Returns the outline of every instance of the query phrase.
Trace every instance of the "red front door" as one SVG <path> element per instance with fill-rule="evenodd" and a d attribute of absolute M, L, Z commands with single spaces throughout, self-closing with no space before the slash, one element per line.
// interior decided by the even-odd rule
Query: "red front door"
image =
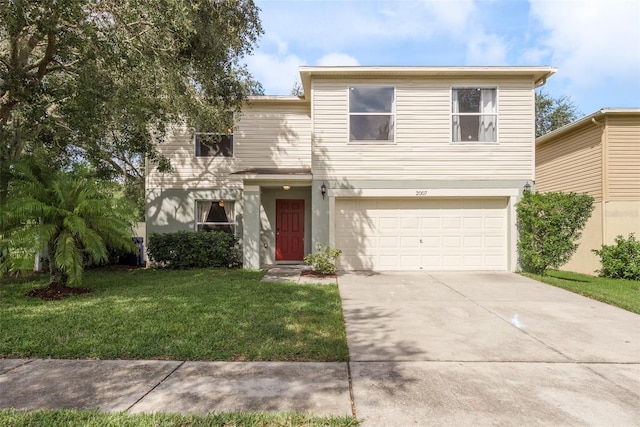
<path fill-rule="evenodd" d="M 303 260 L 304 256 L 304 200 L 298 200 L 276 199 L 276 261 L 296 261 Z"/>

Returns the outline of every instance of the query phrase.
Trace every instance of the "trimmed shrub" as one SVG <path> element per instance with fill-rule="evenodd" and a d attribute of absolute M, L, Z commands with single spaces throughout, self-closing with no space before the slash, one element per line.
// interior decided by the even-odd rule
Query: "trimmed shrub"
<path fill-rule="evenodd" d="M 223 231 L 201 232 L 179 231 L 179 232 L 162 234 L 154 233 L 150 234 L 147 250 L 149 258 L 153 263 L 164 267 L 176 269 L 218 267 L 234 267 L 239 265 L 241 260 L 237 237 Z"/>
<path fill-rule="evenodd" d="M 323 246 L 322 244 L 316 244 L 316 253 L 310 254 L 304 257 L 305 263 L 312 266 L 312 271 L 322 274 L 334 274 L 337 269 L 334 261 L 342 254 L 341 250 Z"/>
<path fill-rule="evenodd" d="M 628 239 L 624 239 L 622 235 L 616 236 L 614 245 L 602 245 L 601 250 L 593 250 L 601 259 L 602 269 L 597 272 L 604 277 L 617 279 L 640 280 L 640 241 L 636 240 L 634 233 L 630 233 Z"/>
<path fill-rule="evenodd" d="M 517 225 L 519 232 L 518 248 L 520 265 L 523 271 L 538 274 L 544 274 L 548 268 L 558 268 L 567 262 L 579 246 L 575 242 L 581 237 L 581 231 L 590 217 L 593 209 L 593 197 L 586 194 L 566 193 L 557 192 L 541 193 L 525 192 L 522 199 L 517 205 Z"/>

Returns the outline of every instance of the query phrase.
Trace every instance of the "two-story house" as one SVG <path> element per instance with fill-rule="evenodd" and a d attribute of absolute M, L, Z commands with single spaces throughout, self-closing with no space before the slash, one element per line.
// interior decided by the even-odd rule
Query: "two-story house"
<path fill-rule="evenodd" d="M 539 191 L 555 191 L 585 193 L 594 197 L 594 210 L 583 231 L 577 251 L 561 269 L 592 275 L 602 268 L 599 257 L 591 251 L 614 243 L 616 236 L 628 237 L 632 233 L 640 238 L 640 108 L 605 108 L 538 138 L 536 142 L 536 186 Z"/>
<path fill-rule="evenodd" d="M 175 172 L 161 174 L 151 167 L 147 168 L 147 233 L 220 229 L 235 233 L 241 239 L 244 268 L 257 268 L 266 264 L 298 262 L 319 243 L 342 249 L 339 268 L 385 270 L 515 270 L 517 266 L 515 206 L 525 187 L 533 185 L 535 169 L 534 90 L 556 71 L 553 67 L 300 67 L 304 96 L 252 97 L 240 115 L 236 115 L 232 134 L 208 144 L 207 134 L 176 125 L 160 150 L 171 159 Z"/>

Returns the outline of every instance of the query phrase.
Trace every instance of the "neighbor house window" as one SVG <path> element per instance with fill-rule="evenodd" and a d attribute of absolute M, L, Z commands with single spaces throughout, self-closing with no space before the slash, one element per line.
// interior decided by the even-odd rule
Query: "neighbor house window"
<path fill-rule="evenodd" d="M 236 226 L 235 217 L 234 201 L 224 200 L 202 200 L 196 202 L 196 231 L 224 231 L 234 235 Z"/>
<path fill-rule="evenodd" d="M 390 86 L 349 86 L 349 142 L 356 142 L 383 143 L 393 143 L 395 136 L 394 125 L 395 127 L 395 88 Z"/>
<path fill-rule="evenodd" d="M 497 121 L 496 88 L 454 88 L 452 91 L 452 138 L 453 142 L 497 142 Z"/>

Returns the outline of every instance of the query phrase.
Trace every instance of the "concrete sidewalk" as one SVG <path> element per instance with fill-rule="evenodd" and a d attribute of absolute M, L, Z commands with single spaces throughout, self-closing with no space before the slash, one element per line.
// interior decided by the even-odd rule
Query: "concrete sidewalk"
<path fill-rule="evenodd" d="M 108 411 L 191 413 L 204 414 L 214 411 L 285 411 L 306 412 L 326 416 L 352 415 L 347 363 L 251 362 L 208 362 L 96 360 L 30 360 L 0 359 L 0 408 L 13 408 L 26 410 L 45 409 L 96 409 Z"/>

